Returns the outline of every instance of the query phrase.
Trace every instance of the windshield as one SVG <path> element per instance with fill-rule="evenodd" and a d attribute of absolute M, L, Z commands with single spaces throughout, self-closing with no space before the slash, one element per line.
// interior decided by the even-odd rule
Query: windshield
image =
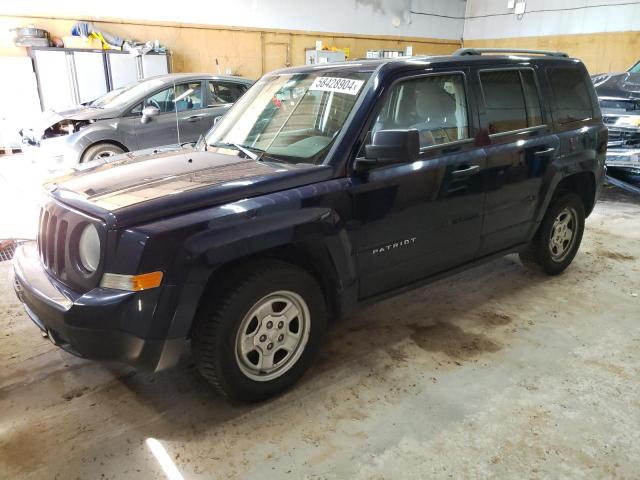
<path fill-rule="evenodd" d="M 267 76 L 256 83 L 236 104 L 215 128 L 207 135 L 206 144 L 213 147 L 233 147 L 247 150 L 291 163 L 319 163 L 331 143 L 338 135 L 371 73 L 365 72 L 324 73 L 320 72 Z"/>
<path fill-rule="evenodd" d="M 95 100 L 90 104 L 92 107 L 109 109 L 112 108 L 120 108 L 125 106 L 132 102 L 140 99 L 151 91 L 164 85 L 163 81 L 156 79 L 151 79 L 132 84 L 126 87 L 124 87 L 111 91 Z"/>
<path fill-rule="evenodd" d="M 640 62 L 638 62 L 627 71 L 630 73 L 640 73 Z"/>

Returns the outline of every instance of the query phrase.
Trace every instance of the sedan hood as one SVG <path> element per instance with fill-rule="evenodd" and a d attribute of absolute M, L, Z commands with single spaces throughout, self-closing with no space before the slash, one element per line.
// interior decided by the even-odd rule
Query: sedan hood
<path fill-rule="evenodd" d="M 119 109 L 114 109 L 98 108 L 82 105 L 78 105 L 69 109 L 57 112 L 55 114 L 64 119 L 79 120 L 106 119 L 113 118 L 119 115 Z"/>
<path fill-rule="evenodd" d="M 332 171 L 331 167 L 306 164 L 295 165 L 265 162 L 245 158 L 242 153 L 229 149 L 214 149 L 217 151 L 203 151 L 188 147 L 183 149 L 155 153 L 147 151 L 121 155 L 106 163 L 53 180 L 45 186 L 57 199 L 74 207 L 104 219 L 112 227 L 120 227 L 196 209 L 295 187 L 331 178 Z"/>
<path fill-rule="evenodd" d="M 598 97 L 608 97 L 630 99 L 635 99 L 640 98 L 640 73 L 634 73 L 627 72 L 619 74 L 613 74 L 597 85 L 596 90 Z"/>
<path fill-rule="evenodd" d="M 33 123 L 24 129 L 25 134 L 38 138 L 42 136 L 47 129 L 64 120 L 83 121 L 107 119 L 114 118 L 119 116 L 119 110 L 94 108 L 82 105 L 78 105 L 68 109 L 60 111 L 55 111 L 51 110 L 43 112 L 35 118 Z"/>

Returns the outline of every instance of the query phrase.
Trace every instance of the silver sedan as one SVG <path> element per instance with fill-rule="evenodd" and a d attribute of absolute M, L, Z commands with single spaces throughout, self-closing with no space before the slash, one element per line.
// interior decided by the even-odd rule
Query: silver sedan
<path fill-rule="evenodd" d="M 201 74 L 169 74 L 142 80 L 130 86 L 112 91 L 89 103 L 58 112 L 44 112 L 35 124 L 21 130 L 23 150 L 33 158 L 47 163 L 49 169 L 72 167 L 78 163 L 101 159 L 129 151 L 196 141 L 200 135 L 208 131 L 213 125 L 252 84 L 251 80 L 238 77 Z"/>

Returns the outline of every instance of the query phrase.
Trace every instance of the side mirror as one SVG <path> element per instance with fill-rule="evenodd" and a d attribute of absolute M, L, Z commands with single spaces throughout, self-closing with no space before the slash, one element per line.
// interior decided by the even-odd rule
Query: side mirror
<path fill-rule="evenodd" d="M 160 110 L 156 107 L 152 106 L 146 106 L 142 111 L 141 123 L 148 123 L 152 118 L 157 116 L 160 114 Z"/>
<path fill-rule="evenodd" d="M 381 130 L 374 133 L 370 144 L 365 145 L 364 150 L 365 154 L 364 158 L 357 158 L 355 166 L 357 171 L 373 166 L 412 162 L 418 159 L 420 151 L 419 131 L 415 129 L 408 129 L 406 130 Z"/>

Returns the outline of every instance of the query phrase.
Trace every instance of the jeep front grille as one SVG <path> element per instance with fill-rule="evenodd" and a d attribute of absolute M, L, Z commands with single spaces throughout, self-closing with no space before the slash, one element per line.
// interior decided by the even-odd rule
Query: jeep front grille
<path fill-rule="evenodd" d="M 106 234 L 106 226 L 99 220 L 67 207 L 53 199 L 49 199 L 43 206 L 40 213 L 37 242 L 40 258 L 44 268 L 49 274 L 77 292 L 84 292 L 96 287 L 100 281 L 102 264 L 95 272 L 90 273 L 80 268 L 77 259 L 77 251 L 80 234 L 87 224 L 91 223 L 97 228 L 102 245 L 104 245 Z"/>
<path fill-rule="evenodd" d="M 62 212 L 55 204 L 50 203 L 41 210 L 37 242 L 40 255 L 43 264 L 48 271 L 57 277 L 62 278 L 65 272 L 67 236 L 68 222 L 60 218 Z"/>

